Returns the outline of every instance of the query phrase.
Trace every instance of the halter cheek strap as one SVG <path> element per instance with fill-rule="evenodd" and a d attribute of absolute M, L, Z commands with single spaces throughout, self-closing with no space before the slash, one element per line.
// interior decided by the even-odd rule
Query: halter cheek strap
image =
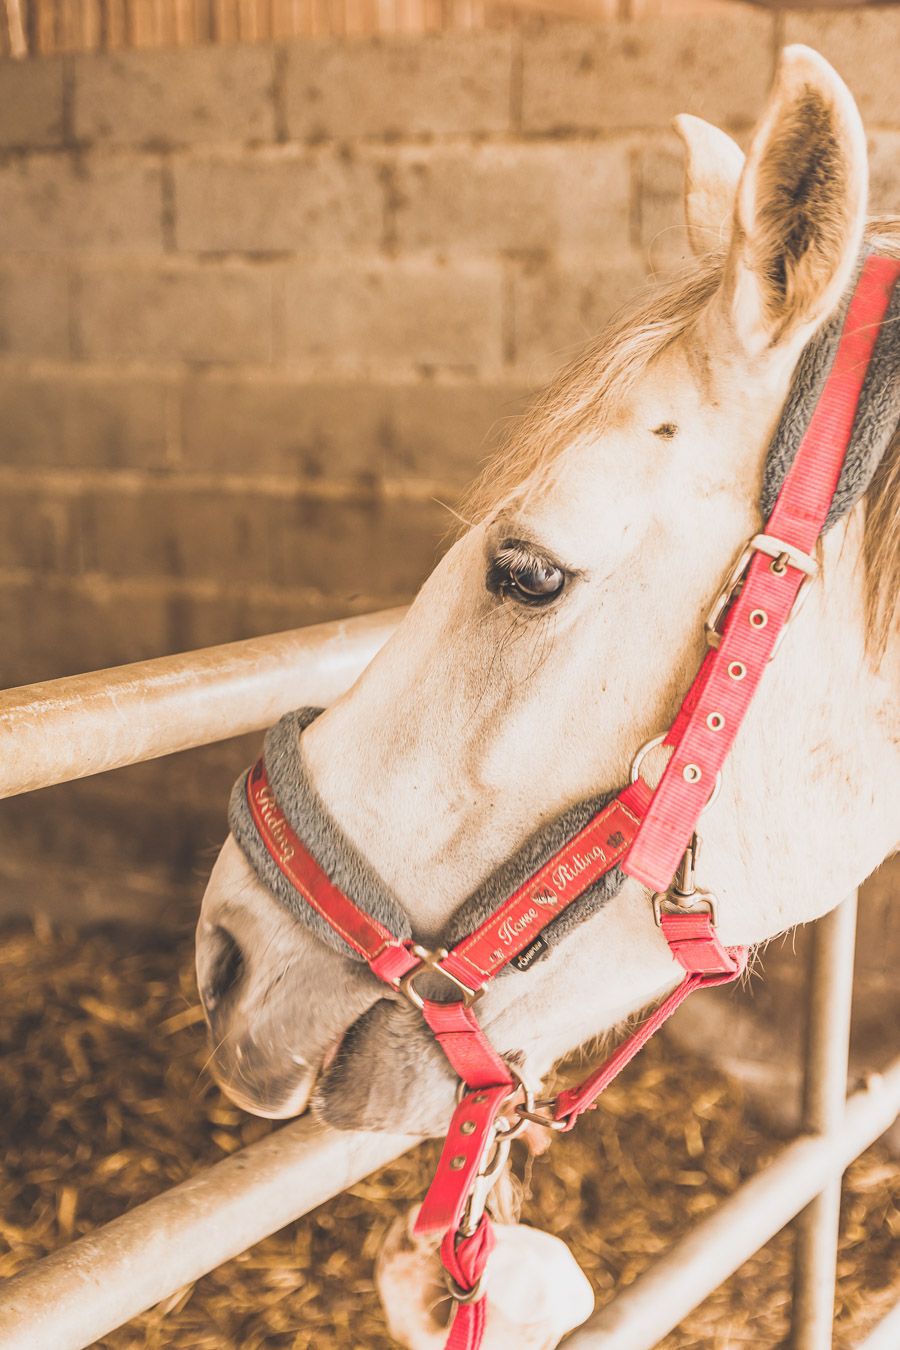
<path fill-rule="evenodd" d="M 295 831 L 271 787 L 266 760 L 261 758 L 235 791 L 236 812 L 249 811 L 254 831 L 254 865 L 265 880 L 260 848 L 296 896 L 351 954 L 366 961 L 374 974 L 419 1010 L 460 1079 L 462 1094 L 416 1225 L 418 1232 L 442 1232 L 441 1254 L 457 1309 L 447 1350 L 478 1350 L 485 1322 L 484 1277 L 493 1239 L 485 1206 L 491 1186 L 503 1167 L 511 1139 L 530 1122 L 567 1132 L 669 1016 L 697 988 L 733 982 L 746 967 L 746 949 L 722 946 L 715 932 L 715 901 L 693 887 L 697 821 L 716 784 L 718 773 L 806 582 L 817 569 L 812 553 L 829 512 L 856 422 L 860 396 L 900 271 L 896 260 L 869 257 L 864 263 L 847 310 L 830 373 L 779 492 L 763 535 L 754 536 L 739 558 L 706 623 L 709 649 L 671 730 L 651 743 L 669 746 L 673 754 L 655 791 L 638 774 L 644 750 L 636 756 L 632 783 L 605 805 L 450 950 L 427 951 L 355 902 L 332 878 Z M 474 1006 L 487 984 L 532 946 L 543 930 L 618 867 L 656 891 L 653 907 L 663 936 L 684 974 L 678 987 L 596 1071 L 553 1100 L 536 1102 L 515 1067 L 493 1049 L 478 1022 Z M 443 977 L 454 1001 L 446 1003 L 423 997 L 417 983 L 426 975 Z"/>

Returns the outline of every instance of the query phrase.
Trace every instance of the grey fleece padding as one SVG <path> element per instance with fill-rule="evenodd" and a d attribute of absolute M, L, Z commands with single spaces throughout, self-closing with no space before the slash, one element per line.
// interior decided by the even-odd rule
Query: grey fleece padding
<path fill-rule="evenodd" d="M 365 911 L 382 922 L 401 939 L 411 936 L 410 921 L 393 895 L 330 818 L 308 778 L 299 749 L 300 733 L 322 710 L 306 709 L 286 715 L 266 736 L 265 755 L 269 778 L 280 806 L 292 826 L 331 880 Z M 865 491 L 896 430 L 900 414 L 900 286 L 895 291 L 867 373 L 846 459 L 825 525 L 826 530 L 851 509 Z M 852 287 L 838 312 L 804 349 L 765 466 L 761 505 L 762 518 L 767 519 L 825 384 L 840 338 Z M 594 816 L 615 794 L 611 793 L 576 804 L 537 832 L 459 907 L 449 924 L 444 942 L 451 946 L 472 931 Z M 232 832 L 259 877 L 291 913 L 336 950 L 360 959 L 294 890 L 281 873 L 259 839 L 246 802 L 244 774 L 233 790 L 229 816 Z M 624 882 L 624 874 L 616 867 L 542 930 L 542 937 L 552 944 L 613 897 Z"/>
<path fill-rule="evenodd" d="M 308 708 L 286 714 L 265 736 L 264 754 L 268 778 L 280 808 L 291 826 L 332 882 L 364 910 L 402 940 L 411 936 L 410 920 L 390 891 L 331 818 L 310 781 L 300 750 L 300 734 L 323 710 Z M 446 939 L 451 945 L 473 930 L 594 816 L 615 794 L 610 793 L 578 803 L 528 838 L 524 845 L 463 903 L 452 918 Z M 290 913 L 341 954 L 362 960 L 295 890 L 274 861 L 259 836 L 246 800 L 246 773 L 240 776 L 231 793 L 228 825 L 259 879 Z M 599 909 L 621 886 L 625 877 L 617 867 L 593 885 L 542 932 L 548 943 L 559 939 L 587 915 Z"/>
<path fill-rule="evenodd" d="M 264 750 L 267 775 L 279 806 L 292 828 L 333 883 L 369 914 L 402 940 L 412 935 L 409 920 L 399 903 L 329 815 L 310 781 L 300 750 L 300 734 L 323 710 L 308 708 L 288 713 L 266 733 Z M 232 791 L 229 808 L 229 824 L 234 837 L 259 878 L 292 915 L 307 925 L 315 935 L 344 955 L 363 960 L 295 890 L 269 854 L 256 829 L 246 800 L 246 773 L 239 778 Z"/>
<path fill-rule="evenodd" d="M 445 946 L 453 946 L 496 911 L 503 902 L 557 852 L 603 808 L 618 793 L 609 792 L 579 802 L 533 833 L 522 846 L 464 901 L 451 918 L 444 939 Z M 583 919 L 596 912 L 619 891 L 625 879 L 619 867 L 615 867 L 590 886 L 557 917 L 540 930 L 541 936 L 551 945 L 562 938 Z"/>
<path fill-rule="evenodd" d="M 900 422 L 900 286 L 896 286 L 869 365 L 841 474 L 823 529 L 823 534 L 848 512 L 864 494 Z M 850 292 L 837 312 L 806 346 L 797 365 L 790 392 L 766 459 L 761 504 L 762 519 L 768 518 L 825 385 L 839 343 L 849 301 Z"/>

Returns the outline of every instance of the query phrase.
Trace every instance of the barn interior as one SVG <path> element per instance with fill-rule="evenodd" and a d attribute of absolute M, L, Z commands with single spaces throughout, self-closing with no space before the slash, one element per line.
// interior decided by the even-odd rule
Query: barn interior
<path fill-rule="evenodd" d="M 0 684 L 5 690 L 407 604 L 454 536 L 466 489 L 531 397 L 642 285 L 685 262 L 681 152 L 670 121 L 676 111 L 708 118 L 746 146 L 785 42 L 808 42 L 833 63 L 856 95 L 869 137 L 873 215 L 900 202 L 900 113 L 895 90 L 900 11 L 891 4 L 813 7 L 689 0 L 2 0 L 0 44 Z M 209 869 L 225 834 L 228 790 L 260 745 L 256 733 L 7 799 L 0 803 L 1 1098 L 8 1137 L 0 1170 L 0 1274 L 4 1277 L 274 1128 L 233 1108 L 204 1073 L 205 1039 L 192 973 L 192 932 Z M 609 1095 L 581 1134 L 528 1165 L 529 1208 L 571 1244 L 602 1301 L 635 1280 L 660 1250 L 733 1191 L 798 1126 L 808 941 L 802 932 L 763 951 L 753 981 L 678 1016 L 666 1040 Z M 391 1344 L 373 1292 L 371 1262 L 390 1218 L 421 1191 L 434 1151 L 423 1147 L 97 1343 L 105 1347 L 387 1347 Z M 845 1181 L 834 1345 L 854 1347 L 898 1297 L 900 1213 L 892 1137 L 855 1162 Z M 850 1081 L 859 1085 L 886 1063 L 900 1015 L 897 865 L 887 863 L 861 891 Z M 787 1343 L 792 1239 L 786 1230 L 661 1342 L 665 1350 Z M 724 1045 L 715 1025 L 727 1011 L 735 1030 Z"/>

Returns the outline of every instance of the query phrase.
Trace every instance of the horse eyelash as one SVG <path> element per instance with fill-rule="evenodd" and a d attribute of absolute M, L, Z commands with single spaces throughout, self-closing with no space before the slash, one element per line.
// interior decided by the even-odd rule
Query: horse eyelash
<path fill-rule="evenodd" d="M 497 551 L 494 561 L 496 567 L 505 569 L 509 571 L 526 571 L 534 566 L 536 560 L 533 554 L 523 545 L 510 545 L 502 547 Z"/>

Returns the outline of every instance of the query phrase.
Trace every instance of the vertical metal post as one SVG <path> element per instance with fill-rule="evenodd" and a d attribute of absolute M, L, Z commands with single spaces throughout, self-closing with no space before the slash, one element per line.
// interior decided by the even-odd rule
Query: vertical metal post
<path fill-rule="evenodd" d="M 809 997 L 803 1095 L 803 1130 L 827 1136 L 840 1127 L 845 1110 L 853 977 L 857 900 L 855 892 L 813 927 L 809 972 Z M 841 1181 L 838 1177 L 798 1216 L 796 1231 L 792 1339 L 794 1350 L 831 1350 Z"/>

